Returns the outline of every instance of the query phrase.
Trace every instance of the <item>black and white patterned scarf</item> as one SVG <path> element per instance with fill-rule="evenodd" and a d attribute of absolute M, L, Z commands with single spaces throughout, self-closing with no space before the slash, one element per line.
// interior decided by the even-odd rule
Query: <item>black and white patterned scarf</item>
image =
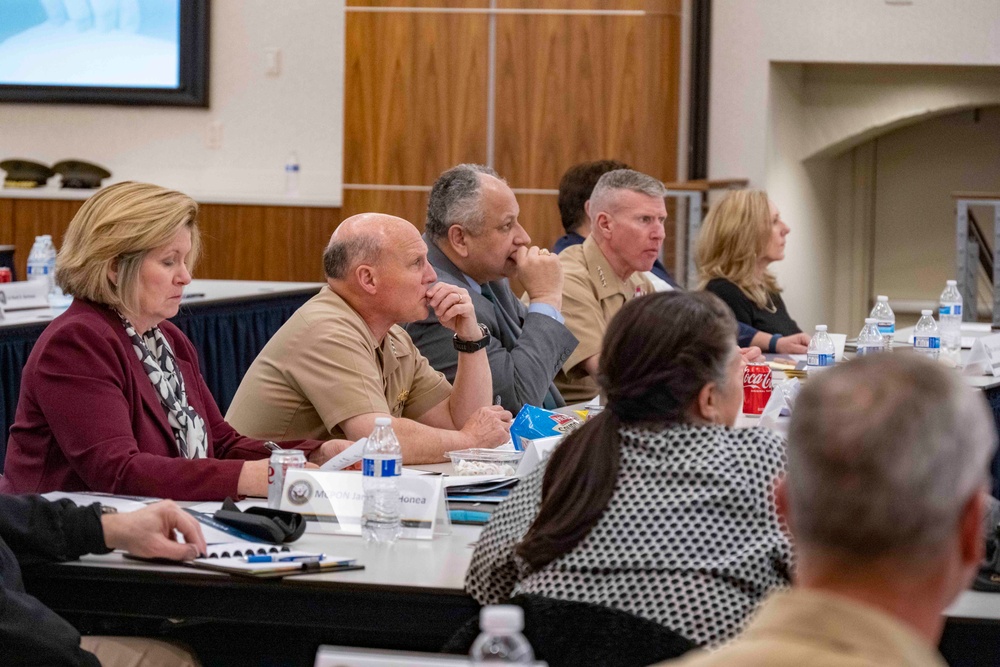
<path fill-rule="evenodd" d="M 180 455 L 188 459 L 207 458 L 207 429 L 204 421 L 188 403 L 184 382 L 169 344 L 158 327 L 154 327 L 142 336 L 137 333 L 133 325 L 123 316 L 119 314 L 138 358 L 158 395 L 167 415 L 168 422 L 172 428 Z"/>

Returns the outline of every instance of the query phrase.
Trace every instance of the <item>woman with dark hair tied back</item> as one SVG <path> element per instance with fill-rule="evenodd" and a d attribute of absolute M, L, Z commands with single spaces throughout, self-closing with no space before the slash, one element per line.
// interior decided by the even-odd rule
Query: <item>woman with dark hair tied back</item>
<path fill-rule="evenodd" d="M 476 545 L 465 588 L 482 604 L 496 604 L 519 592 L 603 604 L 653 620 L 701 645 L 719 645 L 738 634 L 750 614 L 771 590 L 788 584 L 792 549 L 778 520 L 773 493 L 774 481 L 785 470 L 784 442 L 773 432 L 760 428 L 732 429 L 742 406 L 742 361 L 735 340 L 736 324 L 730 309 L 713 294 L 693 292 L 663 292 L 628 302 L 610 323 L 603 343 L 599 379 L 608 407 L 563 441 L 547 462 L 525 478 L 493 516 Z"/>

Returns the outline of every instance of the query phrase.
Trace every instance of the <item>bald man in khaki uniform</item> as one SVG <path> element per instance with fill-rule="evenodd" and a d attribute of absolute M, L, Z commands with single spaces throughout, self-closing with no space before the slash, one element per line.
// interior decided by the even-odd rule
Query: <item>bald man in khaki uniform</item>
<path fill-rule="evenodd" d="M 605 173 L 598 182 L 586 206 L 592 225 L 591 234 L 583 244 L 565 249 L 559 256 L 564 272 L 564 285 L 562 311 L 566 325 L 580 342 L 555 379 L 555 384 L 568 404 L 590 400 L 600 392 L 596 381 L 602 340 L 609 321 L 628 300 L 654 291 L 652 284 L 644 275 L 658 258 L 665 234 L 666 207 L 664 203 L 665 189 L 661 181 L 629 169 L 621 169 Z"/>
<path fill-rule="evenodd" d="M 415 227 L 405 220 L 381 214 L 362 214 L 345 220 L 334 233 L 323 257 L 329 284 L 294 314 L 263 349 L 243 379 L 226 417 L 241 433 L 281 440 L 289 433 L 319 433 L 356 440 L 370 434 L 377 416 L 391 416 L 407 464 L 442 461 L 444 452 L 471 447 L 493 447 L 507 441 L 510 413 L 492 404 L 492 379 L 485 349 L 489 336 L 480 330 L 469 294 L 460 287 L 436 282 L 436 274 L 427 261 L 427 247 Z M 431 307 L 442 325 L 455 332 L 455 349 L 461 349 L 453 388 L 441 374 L 433 370 L 398 323 L 424 319 Z"/>

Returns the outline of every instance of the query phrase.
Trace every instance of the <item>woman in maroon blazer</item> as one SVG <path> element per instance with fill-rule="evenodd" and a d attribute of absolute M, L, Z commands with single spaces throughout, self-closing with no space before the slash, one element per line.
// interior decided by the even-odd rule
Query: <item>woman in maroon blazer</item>
<path fill-rule="evenodd" d="M 19 493 L 87 490 L 188 500 L 212 500 L 232 496 L 266 496 L 268 453 L 261 441 L 240 436 L 223 418 L 200 373 L 196 351 L 184 334 L 165 319 L 176 315 L 200 247 L 196 203 L 184 194 L 147 184 L 121 182 L 91 196 L 71 222 L 57 260 L 56 281 L 75 298 L 71 307 L 51 323 L 36 343 L 23 371 L 20 398 L 10 435 L 0 491 Z M 346 441 L 295 441 L 283 445 L 305 450 L 311 462 L 320 463 L 345 448 Z"/>

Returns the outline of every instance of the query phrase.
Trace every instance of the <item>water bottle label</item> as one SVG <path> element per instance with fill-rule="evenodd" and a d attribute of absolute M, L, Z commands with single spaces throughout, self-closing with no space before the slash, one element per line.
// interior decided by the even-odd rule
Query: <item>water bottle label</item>
<path fill-rule="evenodd" d="M 401 471 L 397 465 L 397 459 L 393 458 L 383 459 L 379 459 L 363 458 L 363 476 L 370 477 L 391 477 L 400 475 Z"/>
<path fill-rule="evenodd" d="M 919 349 L 940 349 L 940 337 L 934 336 L 920 336 L 914 338 L 914 348 Z"/>
<path fill-rule="evenodd" d="M 946 305 L 942 304 L 939 308 L 939 316 L 946 316 L 951 314 L 951 306 Z M 956 307 L 960 309 L 960 306 L 956 306 Z"/>
<path fill-rule="evenodd" d="M 956 316 L 958 316 L 962 315 L 962 305 L 960 304 L 954 304 L 952 307 L 952 314 Z"/>
<path fill-rule="evenodd" d="M 895 326 L 894 322 L 879 322 L 877 325 L 879 332 L 883 335 L 891 335 L 895 333 Z"/>
<path fill-rule="evenodd" d="M 834 366 L 835 358 L 833 354 L 829 354 L 809 353 L 807 356 L 807 366 L 814 367 Z"/>

